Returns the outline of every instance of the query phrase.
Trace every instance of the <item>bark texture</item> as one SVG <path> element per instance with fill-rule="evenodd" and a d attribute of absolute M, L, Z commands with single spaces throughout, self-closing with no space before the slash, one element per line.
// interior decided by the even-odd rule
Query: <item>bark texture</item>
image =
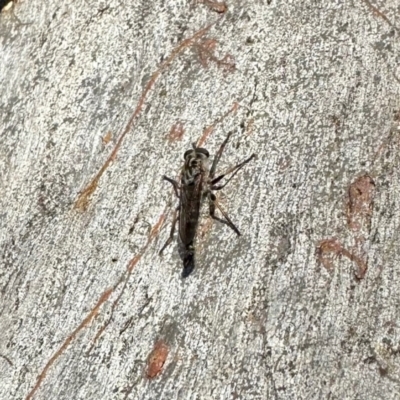
<path fill-rule="evenodd" d="M 168 0 L 142 1 L 64 1 L 22 0 L 0 14 L 0 241 L 0 398 L 29 400 L 126 399 L 400 399 L 400 339 L 399 160 L 400 87 L 399 2 L 394 0 L 270 1 L 234 0 L 224 3 Z M 213 155 L 230 130 L 235 132 L 221 160 L 220 171 L 254 153 L 258 155 L 226 188 L 218 199 L 243 234 L 239 238 L 226 226 L 203 217 L 197 240 L 197 268 L 187 280 L 180 277 L 182 265 L 174 242 L 160 259 L 157 253 L 169 235 L 171 212 L 176 203 L 171 186 L 161 180 L 162 174 L 177 177 L 184 153 L 193 141 L 201 141 Z"/>

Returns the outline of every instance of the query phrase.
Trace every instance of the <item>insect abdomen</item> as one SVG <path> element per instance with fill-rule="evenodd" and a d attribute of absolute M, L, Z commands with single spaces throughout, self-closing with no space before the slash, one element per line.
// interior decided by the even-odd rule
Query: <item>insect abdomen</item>
<path fill-rule="evenodd" d="M 183 259 L 183 266 L 182 277 L 185 278 L 190 275 L 190 274 L 193 270 L 195 265 L 194 258 L 195 252 L 194 247 L 192 242 L 191 244 L 187 245 L 185 249 L 185 253 Z"/>

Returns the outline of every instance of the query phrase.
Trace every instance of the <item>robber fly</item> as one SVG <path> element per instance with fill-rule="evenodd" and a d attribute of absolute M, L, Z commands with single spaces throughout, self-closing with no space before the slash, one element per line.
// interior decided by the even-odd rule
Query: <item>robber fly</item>
<path fill-rule="evenodd" d="M 185 278 L 193 271 L 195 264 L 195 254 L 194 241 L 199 220 L 201 204 L 204 199 L 208 199 L 210 216 L 214 219 L 220 221 L 228 226 L 240 237 L 240 232 L 227 215 L 221 208 L 213 192 L 224 188 L 242 167 L 255 158 L 255 154 L 216 177 L 216 168 L 225 147 L 233 132 L 230 132 L 227 137 L 221 145 L 213 161 L 211 168 L 209 168 L 209 153 L 205 148 L 198 147 L 193 143 L 192 148 L 184 153 L 184 164 L 181 171 L 180 183 L 164 175 L 163 179 L 171 183 L 175 193 L 179 200 L 179 206 L 174 210 L 172 225 L 169 238 L 159 253 L 161 255 L 165 248 L 172 242 L 175 230 L 176 221 L 179 221 L 179 233 L 178 237 L 179 253 L 183 263 L 183 268 L 182 277 Z M 232 174 L 228 180 L 222 184 L 217 184 L 228 174 Z M 217 207 L 224 218 L 219 218 L 214 214 Z"/>

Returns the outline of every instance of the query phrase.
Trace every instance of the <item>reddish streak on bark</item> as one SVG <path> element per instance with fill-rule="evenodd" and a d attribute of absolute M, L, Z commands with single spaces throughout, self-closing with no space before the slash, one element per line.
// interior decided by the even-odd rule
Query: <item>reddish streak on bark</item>
<path fill-rule="evenodd" d="M 201 147 L 205 142 L 214 130 L 215 126 L 215 124 L 213 124 L 211 125 L 205 129 L 200 139 L 198 140 L 197 147 Z"/>
<path fill-rule="evenodd" d="M 100 328 L 92 340 L 92 344 L 86 353 L 87 357 L 91 352 L 94 346 L 96 345 L 97 341 L 109 325 L 113 317 L 114 312 L 125 289 L 129 278 L 134 268 L 140 260 L 145 249 L 145 247 L 141 253 L 135 256 L 129 263 L 127 267 L 128 275 L 125 277 L 122 276 L 119 280 L 117 285 L 113 288 L 115 289 L 120 283 L 124 282 L 124 284 L 119 295 L 114 301 L 111 307 L 111 311 L 109 317 L 105 322 Z"/>
<path fill-rule="evenodd" d="M 42 371 L 38 377 L 35 385 L 29 393 L 26 398 L 26 400 L 32 399 L 35 393 L 38 389 L 45 378 L 48 371 L 57 359 L 61 356 L 78 334 L 82 330 L 87 326 L 98 313 L 100 308 L 108 299 L 113 292 L 114 288 L 110 288 L 103 293 L 95 306 L 81 323 L 67 338 L 61 346 L 48 361 Z"/>
<path fill-rule="evenodd" d="M 141 95 L 137 106 L 134 112 L 108 158 L 94 178 L 79 196 L 75 203 L 75 208 L 84 210 L 87 207 L 90 197 L 96 189 L 99 181 L 101 177 L 112 161 L 115 158 L 125 136 L 131 129 L 135 120 L 141 111 L 145 100 L 148 94 L 159 76 L 183 50 L 193 44 L 196 40 L 207 32 L 213 25 L 219 21 L 219 19 L 198 32 L 190 38 L 183 41 L 180 45 L 175 48 L 171 54 L 160 66 L 158 70 L 154 72 Z M 34 395 L 39 388 L 46 376 L 48 371 L 74 340 L 79 332 L 85 328 L 95 317 L 98 313 L 100 308 L 108 299 L 122 281 L 126 282 L 134 268 L 140 260 L 143 253 L 148 247 L 152 240 L 157 236 L 165 218 L 165 211 L 160 217 L 158 221 L 151 231 L 147 242 L 140 254 L 135 256 L 129 263 L 127 268 L 128 272 L 128 276 L 126 279 L 120 278 L 115 286 L 105 291 L 100 298 L 95 306 L 87 316 L 71 334 L 67 338 L 62 345 L 49 360 L 38 377 L 35 385 L 27 395 L 26 400 L 32 399 Z M 97 339 L 108 325 L 106 323 L 96 336 Z M 236 104 L 226 115 L 238 108 Z M 113 304 L 114 309 L 123 292 Z M 168 349 L 165 358 L 168 354 Z"/>
<path fill-rule="evenodd" d="M 154 346 L 154 347 L 148 358 L 147 369 L 147 378 L 151 379 L 157 376 L 161 372 L 169 352 L 168 346 L 161 340 L 157 341 Z"/>
<path fill-rule="evenodd" d="M 110 316 L 100 328 L 92 340 L 92 344 L 86 354 L 89 355 L 96 344 L 98 339 L 103 333 L 109 325 L 113 317 L 114 312 L 123 294 L 130 276 L 134 268 L 141 259 L 142 255 L 147 247 L 147 245 L 142 249 L 141 253 L 133 257 L 130 261 L 127 267 L 128 274 L 126 277 L 122 276 L 119 280 L 117 285 L 113 288 L 116 288 L 120 283 L 124 282 L 124 284 L 119 295 L 114 301 L 111 307 Z"/>
<path fill-rule="evenodd" d="M 387 16 L 376 7 L 368 0 L 363 0 L 364 2 L 376 16 L 380 17 L 384 20 L 392 27 L 393 27 L 393 25 L 391 21 L 389 20 Z"/>
<path fill-rule="evenodd" d="M 213 124 L 206 128 L 197 143 L 197 147 L 201 147 L 206 141 L 210 135 L 213 131 L 216 125 L 224 120 L 227 116 L 233 112 L 236 112 L 239 107 L 239 106 L 238 102 L 234 102 L 230 110 L 229 110 L 221 117 L 216 120 Z"/>
<path fill-rule="evenodd" d="M 180 141 L 182 138 L 185 132 L 185 130 L 182 122 L 178 121 L 172 126 L 168 135 L 168 141 L 171 142 Z"/>
<path fill-rule="evenodd" d="M 373 199 L 375 184 L 371 177 L 368 175 L 363 175 L 356 179 L 350 186 L 348 192 L 347 213 L 347 223 L 350 229 L 354 232 L 358 232 L 364 228 L 369 230 L 373 209 Z"/>
<path fill-rule="evenodd" d="M 130 261 L 127 267 L 128 272 L 132 272 L 133 269 L 137 264 L 140 260 L 142 256 L 143 255 L 139 254 L 132 259 Z"/>
<path fill-rule="evenodd" d="M 159 219 L 152 229 L 149 236 L 148 243 L 147 242 L 146 247 L 148 246 L 153 239 L 157 236 L 158 236 L 160 229 L 164 222 L 165 218 L 165 211 L 159 218 Z"/>
<path fill-rule="evenodd" d="M 98 313 L 101 306 L 107 301 L 110 296 L 123 281 L 124 285 L 119 296 L 113 303 L 110 317 L 104 325 L 98 331 L 93 341 L 95 343 L 100 336 L 104 331 L 111 321 L 112 315 L 124 291 L 127 282 L 131 274 L 133 269 L 141 259 L 142 255 L 159 232 L 165 218 L 165 209 L 156 224 L 153 227 L 150 233 L 146 244 L 140 253 L 133 258 L 129 263 L 127 268 L 128 272 L 127 276 L 122 275 L 114 286 L 103 293 L 95 306 L 80 324 L 67 338 L 62 345 L 50 359 L 38 377 L 35 385 L 26 398 L 26 400 L 30 400 L 38 389 L 45 378 L 48 371 L 54 363 L 64 352 L 76 337 L 78 333 L 88 325 Z M 87 353 L 90 353 L 93 344 Z"/>
<path fill-rule="evenodd" d="M 124 282 L 124 284 L 119 295 L 114 301 L 111 308 L 110 316 L 100 329 L 98 331 L 92 341 L 93 343 L 87 353 L 89 354 L 96 343 L 98 339 L 109 325 L 113 316 L 114 311 L 116 308 L 123 294 L 130 276 L 134 268 L 140 260 L 142 256 L 149 246 L 153 240 L 159 233 L 161 227 L 165 219 L 165 214 L 166 210 L 163 211 L 157 222 L 152 228 L 146 243 L 142 249 L 140 253 L 133 257 L 128 264 L 127 268 L 128 274 L 126 277 L 122 276 L 119 280 L 115 288 L 122 282 Z"/>
<path fill-rule="evenodd" d="M 179 54 L 188 47 L 192 45 L 214 25 L 220 20 L 220 18 L 197 32 L 191 37 L 182 41 L 172 52 L 169 56 L 152 75 L 145 87 L 139 99 L 137 106 L 119 138 L 116 143 L 110 155 L 92 180 L 79 195 L 75 203 L 75 209 L 85 210 L 89 204 L 90 196 L 94 193 L 103 174 L 115 158 L 118 151 L 126 135 L 132 128 L 143 107 L 145 101 L 148 95 L 158 78 Z"/>

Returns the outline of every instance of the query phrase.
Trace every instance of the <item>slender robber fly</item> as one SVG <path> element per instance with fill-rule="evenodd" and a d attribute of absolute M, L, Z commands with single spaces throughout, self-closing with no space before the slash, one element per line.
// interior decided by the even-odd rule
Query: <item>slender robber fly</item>
<path fill-rule="evenodd" d="M 220 206 L 213 192 L 224 188 L 236 174 L 236 173 L 255 157 L 255 153 L 251 156 L 235 166 L 230 168 L 222 174 L 215 178 L 217 165 L 222 155 L 224 149 L 233 132 L 230 132 L 220 147 L 214 159 L 210 170 L 209 165 L 209 153 L 205 148 L 198 147 L 193 143 L 192 148 L 184 153 L 184 164 L 181 171 L 180 183 L 164 175 L 163 179 L 171 183 L 179 200 L 179 205 L 174 211 L 172 225 L 169 238 L 159 252 L 160 256 L 167 246 L 172 242 L 175 231 L 176 222 L 179 221 L 178 247 L 180 256 L 183 262 L 183 266 L 182 277 L 185 278 L 192 272 L 195 266 L 195 254 L 194 241 L 199 220 L 201 204 L 204 199 L 208 199 L 210 216 L 214 219 L 229 226 L 240 237 L 240 232 Z M 219 184 L 220 181 L 229 174 L 232 174 L 225 183 Z M 221 213 L 224 218 L 219 218 L 215 214 L 216 207 Z"/>

